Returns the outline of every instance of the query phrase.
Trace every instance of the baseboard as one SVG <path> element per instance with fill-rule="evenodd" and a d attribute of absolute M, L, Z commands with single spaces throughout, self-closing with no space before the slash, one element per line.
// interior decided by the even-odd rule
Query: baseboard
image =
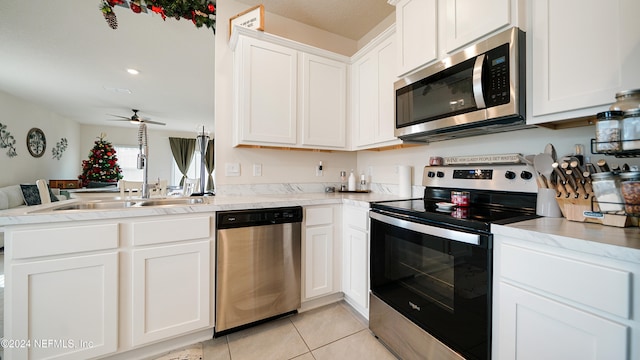
<path fill-rule="evenodd" d="M 344 299 L 344 296 L 342 292 L 331 294 L 310 300 L 306 301 L 302 303 L 300 309 L 297 310 L 300 313 L 318 308 L 327 305 L 338 302 Z"/>

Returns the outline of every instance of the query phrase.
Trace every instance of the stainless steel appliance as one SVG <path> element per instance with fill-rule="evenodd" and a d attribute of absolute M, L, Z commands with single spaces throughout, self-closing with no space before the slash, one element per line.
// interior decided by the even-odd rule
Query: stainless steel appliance
<path fill-rule="evenodd" d="M 405 141 L 427 142 L 527 128 L 525 113 L 525 34 L 517 28 L 511 28 L 486 40 L 477 43 L 435 64 L 395 82 L 396 100 L 396 124 L 395 135 Z"/>
<path fill-rule="evenodd" d="M 530 167 L 519 164 L 443 166 L 425 166 L 423 175 L 424 199 L 419 199 L 373 203 L 370 212 L 371 223 L 370 240 L 371 285 L 369 326 L 373 333 L 402 359 L 490 359 L 491 349 L 492 277 L 492 224 L 505 224 L 535 217 L 537 186 Z M 451 191 L 469 191 L 470 203 L 468 207 L 437 207 L 438 203 L 449 202 Z"/>
<path fill-rule="evenodd" d="M 217 212 L 217 228 L 216 295 L 215 336 L 219 336 L 268 319 L 296 312 L 300 305 L 300 291 L 301 231 L 302 207 L 278 208 Z"/>

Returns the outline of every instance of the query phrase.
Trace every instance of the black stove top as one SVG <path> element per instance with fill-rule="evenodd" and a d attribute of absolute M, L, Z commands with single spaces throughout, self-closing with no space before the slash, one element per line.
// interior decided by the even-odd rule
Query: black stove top
<path fill-rule="evenodd" d="M 536 195 L 525 193 L 513 193 L 494 191 L 477 191 L 465 189 L 471 193 L 470 207 L 456 207 L 447 210 L 443 210 L 437 207 L 436 202 L 450 202 L 450 192 L 457 189 L 445 188 L 426 188 L 424 199 L 416 199 L 371 203 L 372 209 L 398 214 L 402 217 L 407 217 L 414 221 L 428 224 L 441 225 L 463 229 L 476 230 L 489 233 L 491 228 L 491 224 L 506 224 L 536 218 L 535 209 Z"/>

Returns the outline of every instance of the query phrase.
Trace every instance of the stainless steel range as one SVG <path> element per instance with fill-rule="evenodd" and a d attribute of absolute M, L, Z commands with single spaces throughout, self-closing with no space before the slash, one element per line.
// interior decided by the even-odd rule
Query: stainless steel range
<path fill-rule="evenodd" d="M 492 275 L 492 224 L 505 224 L 535 217 L 537 188 L 532 169 L 524 164 L 427 166 L 423 172 L 424 199 L 373 203 L 371 211 L 371 275 L 370 330 L 402 359 L 490 359 L 491 349 Z M 469 206 L 445 207 L 436 204 L 451 201 L 452 191 L 469 193 Z"/>

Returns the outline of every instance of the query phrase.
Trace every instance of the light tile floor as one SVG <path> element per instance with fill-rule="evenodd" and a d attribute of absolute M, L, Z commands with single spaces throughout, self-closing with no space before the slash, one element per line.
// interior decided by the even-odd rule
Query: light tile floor
<path fill-rule="evenodd" d="M 203 360 L 250 360 L 254 359 L 267 360 L 337 360 L 344 359 L 395 360 L 395 356 L 391 353 L 372 335 L 364 321 L 344 301 L 274 321 L 202 343 L 203 351 Z"/>

